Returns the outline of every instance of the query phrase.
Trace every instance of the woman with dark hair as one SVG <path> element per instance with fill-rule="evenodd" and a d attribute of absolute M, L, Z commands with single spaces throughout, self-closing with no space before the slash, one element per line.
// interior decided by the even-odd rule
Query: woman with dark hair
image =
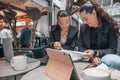
<path fill-rule="evenodd" d="M 113 67 L 117 69 L 120 69 L 120 57 L 117 55 L 115 55 L 117 51 L 117 42 L 118 44 L 117 37 L 118 31 L 117 26 L 117 22 L 113 20 L 114 19 L 105 12 L 102 8 L 100 8 L 102 7 L 95 2 L 91 1 L 86 3 L 80 8 L 79 14 L 80 12 L 80 16 L 84 23 L 84 24 L 81 25 L 80 30 L 80 37 L 78 41 L 79 49 L 79 51 L 83 51 L 87 53 L 81 57 L 83 57 L 83 60 L 90 61 L 88 60 L 92 60 L 93 63 L 97 65 L 98 65 L 102 62 L 103 62 L 109 66 Z"/>
<path fill-rule="evenodd" d="M 68 12 L 64 10 L 60 10 L 57 15 L 57 24 L 52 26 L 51 25 L 50 39 L 49 37 L 48 47 L 56 49 L 60 49 L 64 48 L 62 49 L 73 50 L 74 49 L 77 36 L 78 31 L 77 27 L 74 27 L 70 25 L 70 18 L 68 13 L 66 13 Z"/>

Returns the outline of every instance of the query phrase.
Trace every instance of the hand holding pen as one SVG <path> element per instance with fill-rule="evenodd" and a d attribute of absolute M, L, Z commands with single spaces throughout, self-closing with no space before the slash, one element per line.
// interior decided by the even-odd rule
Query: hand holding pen
<path fill-rule="evenodd" d="M 62 47 L 60 42 L 54 42 L 53 45 L 55 49 L 60 49 L 58 50 L 62 49 Z"/>

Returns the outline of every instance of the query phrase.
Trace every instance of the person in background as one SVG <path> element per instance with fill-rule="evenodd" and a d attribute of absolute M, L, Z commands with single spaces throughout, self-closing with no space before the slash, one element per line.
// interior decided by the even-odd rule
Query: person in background
<path fill-rule="evenodd" d="M 74 50 L 75 45 L 78 31 L 77 27 L 74 27 L 70 25 L 70 17 L 68 13 L 66 13 L 68 12 L 64 10 L 60 10 L 57 15 L 57 24 L 52 26 L 51 25 L 50 37 L 48 41 L 48 47 L 50 48 L 59 49 L 60 50 L 61 49 Z"/>
<path fill-rule="evenodd" d="M 0 58 L 3 58 L 4 57 L 3 44 L 3 40 L 1 39 L 6 38 L 12 38 L 12 40 L 14 40 L 13 37 L 13 35 L 8 23 L 7 23 L 2 20 L 0 21 L 2 21 L 0 25 Z"/>
<path fill-rule="evenodd" d="M 2 24 L 1 23 L 0 26 L 0 32 L 3 28 Z"/>
<path fill-rule="evenodd" d="M 30 41 L 32 29 L 32 24 L 30 22 L 30 24 L 21 30 L 21 34 L 19 38 L 19 42 L 21 45 L 21 47 L 25 48 L 29 48 L 30 46 Z"/>
<path fill-rule="evenodd" d="M 42 36 L 40 32 L 36 30 L 35 33 L 35 39 L 36 39 L 35 43 L 35 47 L 40 47 L 42 42 L 41 36 L 42 38 Z"/>
<path fill-rule="evenodd" d="M 36 29 L 35 34 L 36 39 L 37 37 L 41 37 L 43 35 L 38 31 Z"/>
<path fill-rule="evenodd" d="M 98 65 L 102 63 L 102 62 L 109 66 L 110 67 L 112 67 L 120 70 L 120 57 L 118 55 L 114 55 L 117 53 L 117 45 L 118 41 L 116 40 L 118 40 L 117 35 L 118 34 L 117 27 L 117 22 L 102 9 L 101 6 L 96 3 L 96 2 L 91 1 L 86 3 L 80 8 L 79 12 L 80 14 L 80 16 L 82 19 L 84 23 L 84 24 L 81 25 L 80 30 L 80 37 L 78 41 L 79 48 L 78 46 L 79 51 L 82 51 L 86 53 L 82 56 L 83 60 L 87 61 L 91 61 L 96 65 Z"/>
<path fill-rule="evenodd" d="M 0 33 L 1 43 L 2 45 L 2 38 L 12 38 L 13 36 L 12 37 L 12 32 L 9 28 L 8 25 L 4 25 L 4 28 L 2 29 Z"/>

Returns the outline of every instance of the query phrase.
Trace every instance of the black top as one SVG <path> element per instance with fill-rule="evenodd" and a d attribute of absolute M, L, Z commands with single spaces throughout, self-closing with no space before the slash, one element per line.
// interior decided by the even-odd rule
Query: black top
<path fill-rule="evenodd" d="M 94 28 L 90 27 L 90 43 L 91 49 L 97 49 L 97 38 L 98 28 Z"/>
<path fill-rule="evenodd" d="M 19 43 L 20 43 L 22 47 L 29 47 L 30 43 L 30 40 L 32 29 L 30 26 L 26 26 L 28 27 L 23 28 L 21 32 L 20 38 L 19 39 Z"/>
<path fill-rule="evenodd" d="M 77 39 L 78 31 L 77 27 L 71 26 L 70 24 L 67 36 L 67 39 L 64 45 L 62 45 L 63 49 L 72 50 L 75 48 L 76 43 Z M 53 44 L 55 41 L 59 41 L 60 43 L 61 34 L 61 30 L 59 25 L 55 25 L 51 26 L 51 28 L 50 35 L 47 47 L 52 48 L 53 48 Z"/>
<path fill-rule="evenodd" d="M 95 48 L 96 44 L 97 46 L 97 49 L 92 49 L 94 50 L 98 50 L 101 58 L 103 56 L 106 54 L 115 54 L 117 51 L 117 43 L 118 43 L 117 39 L 118 41 L 117 36 L 115 30 L 109 25 L 107 23 L 103 23 L 103 24 L 102 26 L 98 28 L 97 34 L 97 38 L 94 37 L 96 37 L 96 34 L 92 31 L 91 31 L 90 32 L 90 27 L 88 25 L 84 24 L 81 25 L 80 30 L 80 37 L 77 44 L 78 44 L 78 47 L 79 51 L 84 51 L 90 49 Z M 91 47 L 91 45 L 92 45 L 95 47 Z M 90 39 L 95 39 L 95 40 L 92 40 Z M 90 35 L 91 32 L 93 33 Z M 94 38 L 91 38 L 91 36 L 92 35 L 92 37 Z M 91 44 L 92 43 L 94 42 L 94 44 Z M 96 42 L 96 39 L 98 39 L 97 40 Z M 94 34 L 93 36 L 92 34 Z M 97 44 L 95 43 L 97 42 Z"/>

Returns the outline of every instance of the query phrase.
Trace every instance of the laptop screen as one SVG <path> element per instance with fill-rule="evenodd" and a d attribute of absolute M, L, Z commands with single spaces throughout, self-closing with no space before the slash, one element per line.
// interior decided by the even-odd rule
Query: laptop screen
<path fill-rule="evenodd" d="M 2 38 L 3 44 L 4 56 L 7 61 L 10 61 L 13 56 L 14 56 L 12 43 L 12 38 Z"/>
<path fill-rule="evenodd" d="M 70 55 L 71 54 L 64 53 L 66 52 L 60 52 L 62 51 L 58 50 L 47 48 L 46 51 L 49 58 L 46 68 L 45 73 L 54 80 L 79 80 L 79 79 L 78 75 L 76 71 Z M 59 75 L 56 75 L 57 74 Z"/>

